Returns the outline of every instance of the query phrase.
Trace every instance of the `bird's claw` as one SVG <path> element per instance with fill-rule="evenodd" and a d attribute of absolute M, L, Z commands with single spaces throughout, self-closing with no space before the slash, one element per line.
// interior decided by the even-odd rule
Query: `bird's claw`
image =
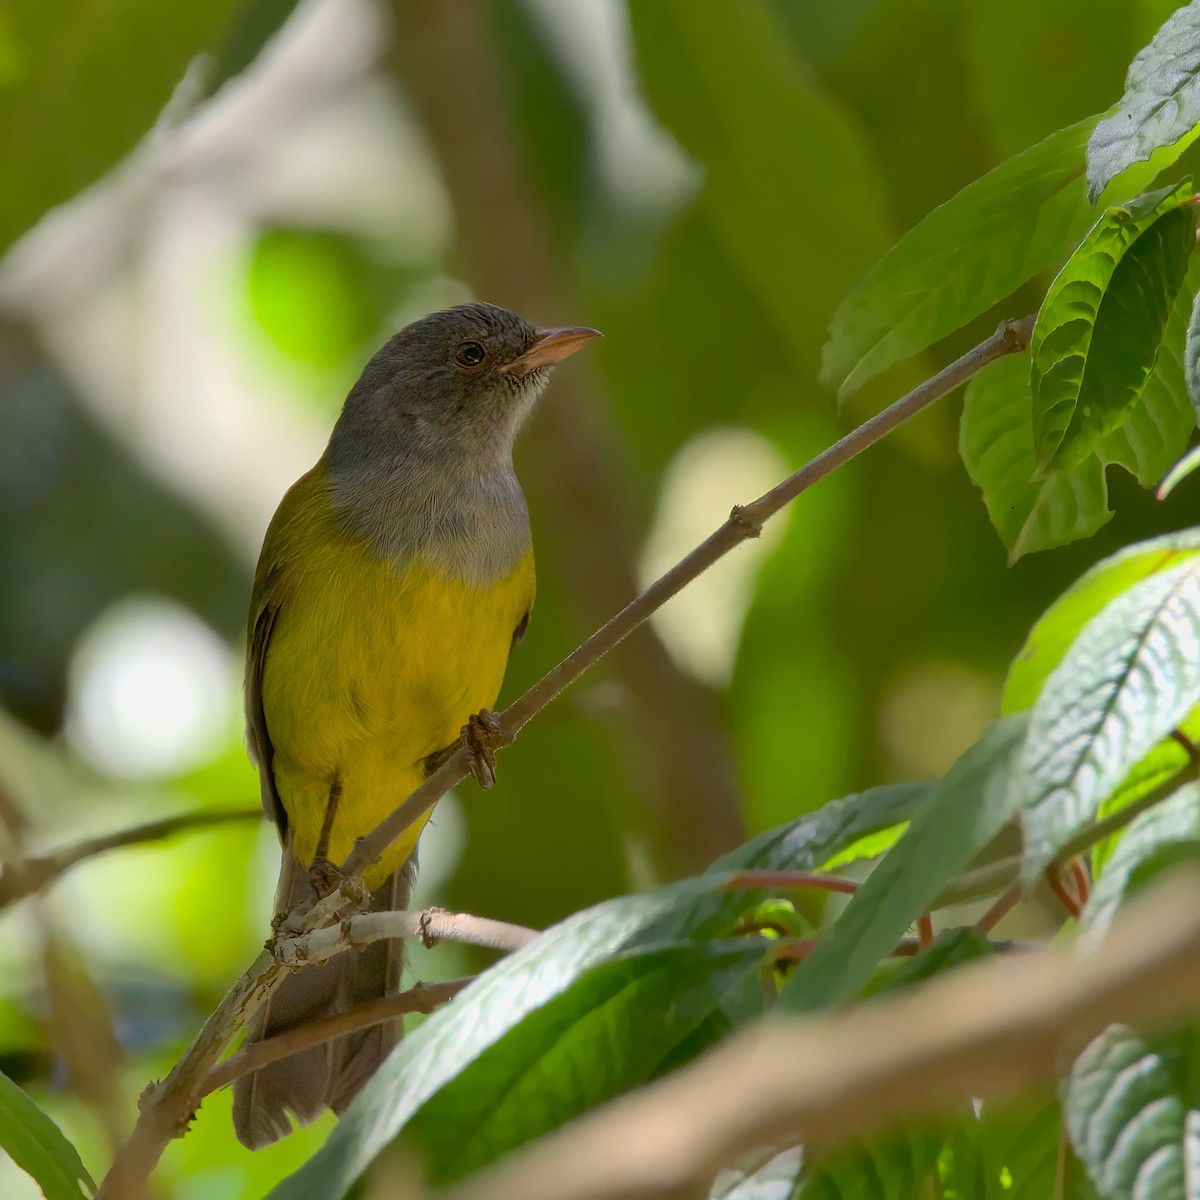
<path fill-rule="evenodd" d="M 482 789 L 487 790 L 494 786 L 496 775 L 496 750 L 509 744 L 512 739 L 506 735 L 498 718 L 489 709 L 482 709 L 477 713 L 473 713 L 461 731 L 461 743 L 468 756 L 471 774 Z"/>

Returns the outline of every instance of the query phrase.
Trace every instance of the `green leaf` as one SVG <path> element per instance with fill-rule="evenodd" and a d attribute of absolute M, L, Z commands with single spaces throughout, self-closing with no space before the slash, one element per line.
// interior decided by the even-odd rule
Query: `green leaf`
<path fill-rule="evenodd" d="M 1104 467 L 1117 464 L 1132 473 L 1145 487 L 1155 484 L 1183 450 L 1195 426 L 1195 415 L 1187 394 L 1182 359 L 1193 293 L 1200 285 L 1200 260 L 1197 256 L 1172 309 L 1152 375 L 1125 423 L 1105 438 L 1095 454 L 1072 470 L 1048 471 L 1038 480 L 1031 422 L 1032 404 L 1028 354 L 1001 359 L 968 383 L 960 431 L 960 450 L 970 477 L 981 490 L 993 524 L 1010 553 L 1010 563 L 1027 553 L 1059 546 L 1092 534 L 1111 517 Z"/>
<path fill-rule="evenodd" d="M 822 381 L 845 396 L 889 367 L 920 352 L 991 308 L 1036 274 L 1055 264 L 1077 240 L 1089 221 L 1081 180 L 1084 146 L 1097 118 L 1091 117 L 1050 136 L 985 174 L 932 212 L 904 236 L 848 295 L 834 316 L 823 354 Z"/>
<path fill-rule="evenodd" d="M 1032 435 L 1028 353 L 999 360 L 972 378 L 967 387 L 960 429 L 960 451 L 971 480 L 981 489 L 990 520 L 1009 552 L 1010 564 L 1028 553 L 1058 547 L 1093 534 L 1111 518 L 1103 463 L 1093 457 L 1071 471 L 1051 471 L 1034 481 L 1037 466 Z"/>
<path fill-rule="evenodd" d="M 16 1165 L 32 1177 L 48 1200 L 78 1200 L 91 1194 L 95 1186 L 84 1167 L 74 1146 L 67 1140 L 58 1127 L 30 1098 L 24 1091 L 4 1075 L 0 1073 L 0 1147 Z"/>
<path fill-rule="evenodd" d="M 780 996 L 780 1005 L 793 1011 L 812 1011 L 849 1001 L 867 984 L 880 961 L 893 949 L 907 929 L 928 909 L 951 877 L 962 870 L 1010 819 L 1020 800 L 1010 778 L 1025 734 L 1025 717 L 1014 715 L 996 724 L 952 767 L 899 842 L 872 871 L 813 953 L 799 964 Z"/>
<path fill-rule="evenodd" d="M 1034 442 L 1039 471 L 1078 466 L 1127 418 L 1150 378 L 1170 310 L 1183 284 L 1195 242 L 1197 216 L 1190 200 L 1191 182 L 1147 194 L 1123 206 L 1110 209 L 1098 221 L 1052 283 L 1039 312 L 1030 347 Z"/>
<path fill-rule="evenodd" d="M 234 7 L 233 0 L 128 0 L 118 5 L 97 5 L 87 0 L 63 0 L 49 5 L 39 0 L 22 0 L 4 6 L 0 30 L 5 62 L 0 78 L 0 161 L 4 162 L 5 196 L 0 211 L 0 252 L 51 208 L 68 200 L 107 171 L 146 135 L 181 81 L 192 59 L 220 42 Z M 136 64 L 136 69 L 114 70 L 114 64 Z"/>
<path fill-rule="evenodd" d="M 1165 569 L 1200 553 L 1200 528 L 1172 533 L 1127 547 L 1094 565 L 1046 610 L 1034 626 L 1010 669 L 1004 685 L 1002 711 L 1006 714 L 1032 708 L 1047 678 L 1059 664 L 1082 629 L 1114 599 L 1134 585 Z"/>
<path fill-rule="evenodd" d="M 1193 1200 L 1200 1175 L 1200 1073 L 1200 1036 L 1194 1028 L 1154 1039 L 1144 1039 L 1130 1028 L 1115 1024 L 1091 1042 L 1078 1058 L 1063 1085 L 1063 1101 L 1071 1141 L 1103 1200 Z"/>
<path fill-rule="evenodd" d="M 405 1130 L 406 1143 L 417 1148 L 433 1183 L 442 1184 L 455 1180 L 614 1096 L 653 1079 L 666 1059 L 679 1066 L 673 1051 L 696 1031 L 731 991 L 748 982 L 758 1001 L 755 1015 L 762 1015 L 762 988 L 756 974 L 767 953 L 767 942 L 749 939 L 742 943 L 687 943 L 637 950 L 591 969 L 554 1002 L 526 1016 L 420 1108 Z M 692 1057 L 704 1047 L 691 1042 Z"/>
<path fill-rule="evenodd" d="M 1102 937 L 1112 923 L 1120 906 L 1135 887 L 1139 887 L 1165 867 L 1183 858 L 1200 855 L 1200 784 L 1192 783 L 1184 786 L 1167 800 L 1142 814 L 1131 823 L 1117 842 L 1082 914 L 1080 928 L 1094 938 Z"/>
<path fill-rule="evenodd" d="M 934 787 L 926 783 L 903 783 L 879 787 L 834 800 L 786 825 L 762 834 L 718 859 L 708 871 L 713 873 L 755 869 L 770 869 L 804 871 L 826 866 L 866 838 L 879 836 L 908 821 L 929 802 Z"/>
<path fill-rule="evenodd" d="M 1170 148 L 1172 162 L 1196 139 L 1200 117 L 1200 4 L 1193 3 L 1178 11 L 1161 26 L 1149 45 L 1136 55 L 1127 74 L 1124 94 L 1118 111 L 1098 123 L 1087 147 L 1087 176 L 1090 200 L 1094 203 L 1109 182 L 1134 163 L 1146 162 L 1160 149 Z"/>
<path fill-rule="evenodd" d="M 719 979 L 728 954 L 741 963 L 761 960 L 771 949 L 766 938 L 707 946 L 701 939 L 730 932 L 740 915 L 760 903 L 763 893 L 755 890 L 724 891 L 717 876 L 705 875 L 637 896 L 623 897 L 573 915 L 485 973 L 450 1005 L 434 1014 L 401 1043 L 347 1110 L 321 1151 L 271 1193 L 273 1197 L 342 1197 L 371 1162 L 430 1100 L 503 1044 L 537 1050 L 518 1030 L 526 1020 L 553 1023 L 559 1013 L 579 1012 L 578 997 L 588 995 L 594 981 L 602 991 L 608 970 L 627 971 L 619 960 L 647 955 L 642 966 L 651 964 L 655 953 L 684 955 L 679 945 L 688 941 L 702 969 Z M 695 1025 L 724 1000 L 714 989 L 693 988 L 691 997 L 675 996 L 683 1021 L 688 1003 L 696 1003 Z M 663 984 L 680 973 L 665 972 Z M 664 1055 L 673 1047 L 660 1045 Z"/>
<path fill-rule="evenodd" d="M 1140 581 L 1105 607 L 1084 629 L 1046 682 L 1031 715 L 1028 740 L 1022 758 L 1025 839 L 1024 877 L 1032 882 L 1069 838 L 1089 823 L 1137 763 L 1200 702 L 1200 659 L 1194 651 L 1200 632 L 1200 560 L 1190 558 Z"/>
<path fill-rule="evenodd" d="M 1197 414 L 1189 394 L 1185 373 L 1184 359 L 1194 295 L 1200 291 L 1200 256 L 1193 253 L 1184 282 L 1170 311 L 1152 373 L 1137 403 L 1123 424 L 1105 438 L 1101 444 L 1099 456 L 1106 465 L 1118 465 L 1129 471 L 1143 487 L 1154 487 L 1183 451 L 1196 428 Z"/>

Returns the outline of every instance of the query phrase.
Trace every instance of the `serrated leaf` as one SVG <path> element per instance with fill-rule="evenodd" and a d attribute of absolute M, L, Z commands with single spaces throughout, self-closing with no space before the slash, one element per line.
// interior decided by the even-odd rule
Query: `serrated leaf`
<path fill-rule="evenodd" d="M 1197 414 L 1188 391 L 1184 359 L 1194 295 L 1200 292 L 1200 255 L 1193 254 L 1182 286 L 1169 313 L 1152 373 L 1139 400 L 1123 424 L 1102 441 L 1099 456 L 1107 465 L 1118 465 L 1129 471 L 1143 487 L 1154 487 L 1183 451 L 1196 428 Z"/>
<path fill-rule="evenodd" d="M 1089 823 L 1133 767 L 1200 702 L 1200 560 L 1191 558 L 1138 583 L 1109 604 L 1089 622 L 1045 684 L 1030 717 L 1029 735 L 1022 757 L 1025 845 L 1023 875 L 1030 882 L 1046 867 L 1068 838 Z"/>
<path fill-rule="evenodd" d="M 20 1087 L 0 1072 L 0 1148 L 38 1184 L 47 1200 L 79 1200 L 89 1197 L 95 1186 L 83 1165 L 76 1150 L 55 1124 Z"/>
<path fill-rule="evenodd" d="M 1190 182 L 1150 193 L 1106 212 L 1096 223 L 1052 283 L 1039 312 L 1030 345 L 1034 441 L 1039 471 L 1079 466 L 1127 418 L 1150 377 L 1171 308 L 1183 284 L 1195 240 L 1197 215 L 1188 201 L 1192 195 Z"/>
<path fill-rule="evenodd" d="M 843 1003 L 858 995 L 880 962 L 940 893 L 948 880 L 965 866 L 1000 831 L 1019 805 L 1019 794 L 1012 784 L 1012 774 L 1025 733 L 1026 718 L 1014 715 L 996 724 L 954 764 L 903 836 L 866 879 L 813 953 L 800 963 L 780 995 L 780 1006 L 793 1011 L 811 1011 Z"/>
<path fill-rule="evenodd" d="M 1048 608 L 1034 626 L 1014 661 L 1005 680 L 1001 711 L 1006 714 L 1032 708 L 1047 678 L 1058 665 L 1081 630 L 1114 599 L 1138 582 L 1200 553 L 1200 529 L 1190 529 L 1169 534 L 1127 547 L 1094 565 Z"/>
<path fill-rule="evenodd" d="M 1093 204 L 1110 181 L 1134 163 L 1149 161 L 1155 151 L 1170 147 L 1176 159 L 1197 136 L 1200 119 L 1200 4 L 1193 3 L 1178 11 L 1161 26 L 1148 46 L 1135 56 L 1126 78 L 1125 92 L 1117 112 L 1098 123 L 1087 147 L 1087 178 L 1090 198 Z"/>
<path fill-rule="evenodd" d="M 1009 553 L 1010 564 L 1028 553 L 1058 547 L 1093 534 L 1111 518 L 1103 464 L 1094 456 L 1072 471 L 1051 471 L 1035 482 L 1036 462 L 1032 432 L 1028 353 L 999 360 L 972 378 L 967 387 L 960 429 L 960 452 L 971 480 L 981 491 L 991 521 Z"/>
<path fill-rule="evenodd" d="M 1010 563 L 1025 554 L 1065 544 L 1090 535 L 1111 518 L 1104 468 L 1116 464 L 1133 473 L 1143 486 L 1153 485 L 1183 450 L 1196 424 L 1184 381 L 1182 357 L 1193 290 L 1200 286 L 1200 258 L 1195 258 L 1169 317 L 1154 369 L 1140 399 L 1122 426 L 1103 439 L 1096 454 L 1071 471 L 1050 471 L 1037 480 L 1031 421 L 1032 408 L 1028 354 L 1002 359 L 974 377 L 968 384 L 960 429 L 960 451 L 972 480 L 981 490 L 991 520 L 1009 552 Z"/>
<path fill-rule="evenodd" d="M 1101 939 L 1133 888 L 1146 882 L 1149 866 L 1161 869 L 1183 857 L 1193 857 L 1200 854 L 1200 784 L 1192 783 L 1184 786 L 1167 800 L 1137 817 L 1123 833 L 1107 861 L 1104 872 L 1097 881 L 1081 917 L 1080 928 L 1092 939 Z"/>
<path fill-rule="evenodd" d="M 937 208 L 907 233 L 849 294 L 835 313 L 823 354 L 822 381 L 845 396 L 887 368 L 920 352 L 987 310 L 1062 257 L 1086 227 L 1089 219 L 1081 182 L 1083 149 L 1096 120 L 1094 116 L 1053 134 L 984 175 Z"/>
<path fill-rule="evenodd" d="M 1196 1070 L 1200 1059 L 1197 1031 L 1190 1029 L 1155 1039 L 1144 1039 L 1129 1027 L 1113 1025 L 1091 1042 L 1077 1059 L 1063 1085 L 1063 1101 L 1071 1140 L 1102 1200 L 1194 1200 L 1200 1192 L 1200 1076 Z"/>

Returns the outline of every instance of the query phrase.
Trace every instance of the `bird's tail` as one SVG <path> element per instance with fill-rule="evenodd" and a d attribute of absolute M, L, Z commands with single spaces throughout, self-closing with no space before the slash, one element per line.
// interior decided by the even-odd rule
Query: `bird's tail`
<path fill-rule="evenodd" d="M 399 1019 L 327 1042 L 278 1061 L 234 1082 L 234 1123 L 237 1139 L 250 1149 L 258 1149 L 292 1132 L 288 1113 L 301 1125 L 310 1122 L 328 1106 L 340 1115 L 396 1043 L 403 1029 Z M 306 967 L 288 976 L 250 1023 L 246 1045 L 351 1008 L 366 1001 L 397 990 L 402 966 L 402 941 L 388 940 L 373 943 L 357 951 L 343 952 L 321 966 Z M 407 908 L 416 872 L 416 852 L 371 898 L 372 912 Z M 312 896 L 307 870 L 296 861 L 287 846 L 284 850 L 276 907 L 285 911 Z"/>

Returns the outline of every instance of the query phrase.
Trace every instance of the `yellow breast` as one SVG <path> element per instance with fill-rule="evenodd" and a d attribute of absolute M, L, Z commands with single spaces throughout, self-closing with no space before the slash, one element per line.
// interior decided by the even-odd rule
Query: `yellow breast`
<path fill-rule="evenodd" d="M 296 856 L 306 865 L 313 859 L 332 782 L 340 781 L 341 791 L 328 857 L 336 862 L 422 782 L 425 757 L 453 742 L 470 714 L 496 702 L 515 630 L 533 604 L 534 572 L 531 551 L 505 576 L 480 587 L 447 576 L 429 563 L 380 561 L 364 539 L 347 533 L 330 507 L 318 472 L 302 479 L 281 507 L 263 550 L 276 563 L 273 582 L 259 575 L 279 601 L 262 672 L 262 707 L 271 744 L 275 785 L 292 829 Z M 419 826 L 397 844 L 366 880 L 373 888 L 398 867 L 415 846 Z"/>

